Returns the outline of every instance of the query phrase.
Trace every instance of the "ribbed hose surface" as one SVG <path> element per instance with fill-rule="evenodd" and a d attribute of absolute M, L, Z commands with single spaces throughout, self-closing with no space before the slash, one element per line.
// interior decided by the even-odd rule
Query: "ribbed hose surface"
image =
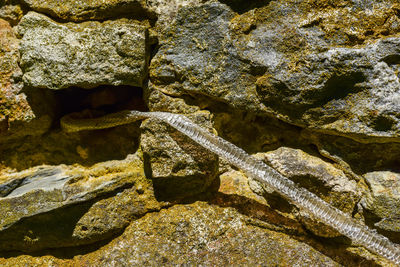
<path fill-rule="evenodd" d="M 310 192 L 297 186 L 290 180 L 264 163 L 251 156 L 241 149 L 223 139 L 208 132 L 198 126 L 185 117 L 181 115 L 163 112 L 148 112 L 130 111 L 125 118 L 126 123 L 136 120 L 148 117 L 156 118 L 164 121 L 204 147 L 225 159 L 233 165 L 243 170 L 250 176 L 261 182 L 266 184 L 271 187 L 293 203 L 299 207 L 308 211 L 316 218 L 337 230 L 342 234 L 348 237 L 356 244 L 362 245 L 373 252 L 384 257 L 400 266 L 400 252 L 396 245 L 385 237 L 373 231 L 366 226 L 360 224 L 346 214 L 332 206 Z M 88 129 L 106 128 L 99 126 L 99 122 L 92 123 L 88 120 L 79 120 L 73 121 L 66 119 L 61 125 L 68 131 L 76 131 Z M 110 121 L 105 119 L 106 125 Z M 123 123 L 119 122 L 114 125 L 119 125 Z M 116 116 L 110 116 L 114 119 Z"/>

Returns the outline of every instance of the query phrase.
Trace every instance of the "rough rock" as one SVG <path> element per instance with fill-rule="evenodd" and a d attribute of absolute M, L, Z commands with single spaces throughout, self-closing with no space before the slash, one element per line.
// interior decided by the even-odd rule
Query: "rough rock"
<path fill-rule="evenodd" d="M 71 165 L 77 164 L 88 167 L 97 163 L 112 160 L 123 160 L 127 155 L 135 153 L 138 149 L 140 132 L 140 122 L 132 124 L 103 130 L 93 131 L 84 131 L 76 133 L 67 134 L 59 129 L 54 129 L 43 135 L 37 136 L 26 136 L 22 141 L 19 139 L 12 140 L 0 146 L 0 160 L 1 164 L 0 171 L 0 175 L 4 172 L 15 172 L 21 170 L 28 169 L 35 166 L 46 165 L 58 165 L 62 164 Z"/>
<path fill-rule="evenodd" d="M 400 9 L 398 0 L 334 1 L 306 0 L 302 1 L 228 0 L 114 0 L 108 1 L 0 0 L 0 26 L 0 215 L 0 266 L 207 265 L 350 266 L 391 266 L 387 262 L 360 246 L 351 246 L 350 241 L 301 211 L 268 188 L 247 180 L 245 174 L 159 121 L 148 120 L 110 129 L 66 134 L 59 129 L 58 117 L 83 109 L 90 117 L 128 108 L 184 114 L 202 126 L 251 153 L 264 160 L 300 185 L 347 213 L 363 219 L 366 224 L 398 243 L 400 239 L 397 184 L 400 161 L 400 111 L 399 107 Z"/>
<path fill-rule="evenodd" d="M 148 176 L 152 178 L 156 190 L 161 198 L 166 197 L 179 198 L 194 195 L 205 191 L 217 177 L 218 163 L 217 157 L 184 135 L 178 132 L 171 127 L 156 120 L 148 120 L 142 123 L 141 147 L 143 151 L 145 166 Z M 192 120 L 206 128 L 210 128 L 210 113 L 200 111 L 187 116 Z M 169 104 L 172 106 L 175 101 Z M 184 107 L 184 104 L 179 107 Z"/>
<path fill-rule="evenodd" d="M 267 153 L 260 153 L 255 156 L 265 161 L 281 173 L 286 177 L 296 182 L 299 186 L 303 187 L 312 192 L 334 206 L 347 213 L 352 213 L 361 196 L 356 182 L 350 179 L 340 170 L 334 167 L 330 164 L 314 156 L 312 156 L 298 149 L 283 147 Z M 337 231 L 320 223 L 314 219 L 306 212 L 300 211 L 300 220 L 304 223 L 307 228 L 317 235 L 325 237 L 332 237 L 341 235 Z M 273 201 L 275 197 L 272 189 L 262 185 L 265 189 L 265 196 Z M 282 205 L 276 204 L 276 208 L 285 210 L 284 201 Z M 256 192 L 262 191 L 251 183 Z"/>
<path fill-rule="evenodd" d="M 157 21 L 155 27 L 156 31 L 161 34 L 165 33 L 167 29 L 175 20 L 177 13 L 179 9 L 185 6 L 197 6 L 208 0 L 167 0 L 169 1 L 161 0 L 148 0 L 147 3 L 148 7 L 153 10 L 157 16 Z"/>
<path fill-rule="evenodd" d="M 361 203 L 365 209 L 372 213 L 375 217 L 375 226 L 381 229 L 388 231 L 400 232 L 400 225 L 399 221 L 400 213 L 400 174 L 387 171 L 378 171 L 376 172 L 371 172 L 364 175 L 366 181 L 369 189 L 364 195 Z"/>
<path fill-rule="evenodd" d="M 20 5 L 12 3 L 15 1 L 7 1 L 2 0 L 4 1 L 0 1 L 0 18 L 5 20 L 9 22 L 12 25 L 16 25 L 22 17 L 23 16 L 23 12 Z"/>
<path fill-rule="evenodd" d="M 217 157 L 184 135 L 163 123 L 161 123 L 157 120 L 147 120 L 141 124 L 142 133 L 141 138 L 141 149 L 143 150 L 145 167 L 148 177 L 151 177 L 157 192 L 161 198 L 179 198 L 192 196 L 205 191 L 217 177 L 218 171 L 218 161 Z M 150 83 L 149 88 L 146 92 L 146 100 L 149 110 L 154 111 L 165 111 L 174 113 L 187 114 L 188 117 L 203 127 L 212 131 L 211 114 L 207 111 L 203 111 L 197 106 L 188 104 L 184 99 L 176 98 L 166 95 L 159 91 L 152 89 L 153 85 Z"/>
<path fill-rule="evenodd" d="M 250 182 L 246 176 L 242 172 L 238 171 L 232 170 L 225 172 L 219 176 L 220 180 L 220 184 L 219 191 L 220 193 L 232 195 L 233 194 L 246 197 L 246 198 L 254 200 L 260 203 L 260 204 L 267 205 L 268 203 L 263 197 L 258 194 L 254 193 L 249 183 Z"/>
<path fill-rule="evenodd" d="M 273 116 L 293 124 L 369 142 L 382 138 L 399 139 L 400 134 L 398 78 L 399 37 L 392 37 L 376 41 L 380 35 L 392 35 L 399 31 L 399 19 L 396 14 L 399 7 L 390 1 L 381 2 L 375 6 L 360 5 L 350 0 L 329 6 L 312 1 L 305 1 L 288 4 L 284 2 L 273 2 L 263 7 L 237 16 L 225 5 L 215 2 L 197 6 L 180 8 L 174 24 L 162 40 L 160 48 L 152 61 L 150 75 L 157 89 L 174 96 L 189 95 L 193 96 L 204 95 L 239 109 L 243 109 L 266 116 Z M 339 19 L 342 11 L 346 19 Z"/>
<path fill-rule="evenodd" d="M 52 263 L 53 264 L 79 265 L 83 264 L 101 266 L 152 265 L 193 265 L 216 266 L 237 265 L 298 266 L 342 266 L 336 262 L 308 245 L 295 240 L 286 235 L 252 226 L 246 223 L 246 218 L 231 208 L 222 208 L 201 202 L 197 202 L 189 205 L 178 205 L 156 213 L 150 213 L 132 223 L 122 235 L 97 251 L 84 255 L 75 256 L 72 260 L 62 260 L 49 256 L 38 258 L 27 256 L 12 257 L 6 260 L 0 259 L 0 264 L 21 264 L 28 262 L 40 265 Z"/>
<path fill-rule="evenodd" d="M 65 1 L 49 0 L 42 1 L 34 0 L 23 0 L 23 2 L 29 6 L 32 10 L 46 14 L 56 18 L 70 21 L 101 20 L 121 16 L 144 17 L 149 17 L 154 18 L 154 14 L 148 9 L 145 0 L 111 0 L 106 1 L 98 0 L 89 0 L 79 1 L 69 0 Z"/>
<path fill-rule="evenodd" d="M 219 95 L 228 101 L 236 95 L 241 96 L 239 91 L 244 89 L 243 83 L 248 82 L 248 76 L 243 76 L 241 83 L 239 77 L 239 72 L 243 67 L 244 64 L 238 59 L 232 57 L 233 54 L 229 28 L 229 22 L 235 15 L 227 6 L 215 3 L 194 7 L 180 8 L 175 23 L 171 29 L 165 40 L 161 40 L 161 45 L 155 57 L 152 59 L 150 73 L 152 82 L 162 91 L 170 95 L 181 95 L 185 92 L 196 93 L 200 92 L 204 94 L 211 95 L 217 90 Z M 173 37 L 175 39 L 174 43 L 171 43 Z"/>
<path fill-rule="evenodd" d="M 284 264 L 291 265 L 300 260 L 316 266 L 321 265 L 336 266 L 334 262 L 308 246 L 300 243 L 283 235 L 275 234 L 246 225 L 244 218 L 231 209 L 223 209 L 202 203 L 197 203 L 187 206 L 177 206 L 156 214 L 150 214 L 141 220 L 134 223 L 130 226 L 116 245 L 125 249 L 113 249 L 107 254 L 111 256 L 103 260 L 103 264 L 122 264 L 126 263 L 142 265 L 149 261 L 160 264 L 172 263 L 177 264 L 197 265 L 201 264 L 210 265 L 224 265 L 241 264 L 246 265 L 273 264 Z M 138 244 L 136 247 L 131 244 Z"/>
<path fill-rule="evenodd" d="M 42 91 L 37 91 L 33 96 L 31 92 L 23 89 L 23 85 L 21 81 L 22 72 L 18 64 L 20 57 L 18 51 L 19 41 L 16 37 L 9 23 L 0 18 L 0 143 L 11 138 L 15 138 L 27 135 L 38 135 L 47 131 L 51 123 L 51 105 L 46 106 L 37 102 L 40 98 L 43 101 L 52 99 Z"/>
<path fill-rule="evenodd" d="M 318 149 L 319 153 L 336 164 L 341 165 L 346 169 L 351 168 L 353 172 L 360 174 L 376 171 L 389 170 L 396 172 L 400 171 L 400 142 L 391 142 L 361 143 L 345 137 L 330 135 L 322 135 L 309 130 L 301 131 L 303 138 L 313 144 Z"/>
<path fill-rule="evenodd" d="M 92 88 L 103 84 L 114 85 L 126 85 L 141 86 L 146 75 L 147 71 L 148 52 L 147 45 L 147 27 L 136 22 L 124 19 L 112 21 L 106 21 L 102 23 L 94 21 L 77 24 L 73 23 L 60 24 L 43 15 L 34 12 L 30 12 L 22 18 L 18 28 L 19 33 L 22 37 L 20 49 L 21 57 L 21 67 L 24 74 L 23 79 L 25 85 L 32 87 L 59 89 L 75 86 L 86 88 Z"/>
<path fill-rule="evenodd" d="M 111 161 L 97 164 L 87 169 L 77 166 L 46 166 L 38 167 L 10 175 L 3 175 L 0 179 L 0 210 L 3 215 L 0 221 L 0 251 L 16 250 L 23 251 L 35 251 L 43 249 L 88 244 L 111 237 L 125 228 L 131 220 L 142 216 L 147 212 L 159 209 L 163 204 L 155 200 L 151 185 L 144 176 L 142 160 L 136 155 L 132 155 L 121 161 Z"/>
<path fill-rule="evenodd" d="M 285 213 L 271 206 L 269 202 L 260 194 L 253 192 L 254 185 L 248 185 L 254 180 L 250 180 L 240 171 L 231 170 L 226 172 L 225 172 L 219 176 L 220 182 L 218 192 L 211 202 L 222 207 L 232 207 L 238 210 L 242 214 L 246 215 L 251 219 L 251 223 L 255 225 L 275 231 L 286 233 L 299 236 L 305 234 L 302 224 L 297 221 L 295 217 Z"/>

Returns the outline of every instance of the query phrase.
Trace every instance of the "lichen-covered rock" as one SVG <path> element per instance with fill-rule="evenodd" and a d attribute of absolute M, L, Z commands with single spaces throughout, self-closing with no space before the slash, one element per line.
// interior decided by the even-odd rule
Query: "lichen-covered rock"
<path fill-rule="evenodd" d="M 147 72 L 148 51 L 147 46 L 147 27 L 136 22 L 124 19 L 112 21 L 106 21 L 102 23 L 93 21 L 78 24 L 70 23 L 60 24 L 43 15 L 34 12 L 30 12 L 22 18 L 18 28 L 19 33 L 22 37 L 20 49 L 21 57 L 21 67 L 24 74 L 23 81 L 27 86 L 54 89 L 60 89 L 75 86 L 90 88 L 105 84 L 114 85 L 126 85 L 141 86 Z"/>
<path fill-rule="evenodd" d="M 154 18 L 154 14 L 147 7 L 146 0 L 109 0 L 105 1 L 101 0 L 85 0 L 81 1 L 67 0 L 62 1 L 52 0 L 46 0 L 42 1 L 36 0 L 23 0 L 23 2 L 29 6 L 32 10 L 47 14 L 54 17 L 69 21 L 100 20 L 102 20 L 119 16 L 128 15 L 134 17 L 149 17 Z"/>
<path fill-rule="evenodd" d="M 115 244 L 115 248 L 108 250 L 107 257 L 102 260 L 102 264 L 118 264 L 123 265 L 128 263 L 140 265 L 150 262 L 156 265 L 162 265 L 168 263 L 186 265 L 266 265 L 292 265 L 299 261 L 306 262 L 314 266 L 337 266 L 335 262 L 306 245 L 289 238 L 285 235 L 273 233 L 265 230 L 246 225 L 245 218 L 231 209 L 225 209 L 198 202 L 191 205 L 183 206 L 179 205 L 162 211 L 158 214 L 151 214 L 133 223 Z"/>
<path fill-rule="evenodd" d="M 400 232 L 400 224 L 399 220 L 400 216 L 400 174 L 388 171 L 377 171 L 375 172 L 371 172 L 364 175 L 366 181 L 369 189 L 364 195 L 361 204 L 376 217 L 377 221 L 374 226 L 387 231 Z"/>
<path fill-rule="evenodd" d="M 195 195 L 205 191 L 212 183 L 216 179 L 218 170 L 218 160 L 216 156 L 173 128 L 156 120 L 147 120 L 142 123 L 141 148 L 143 150 L 145 167 L 147 172 L 147 176 L 152 178 L 156 191 L 161 198 L 180 198 Z M 152 82 L 146 92 L 146 100 L 148 107 L 151 111 L 165 111 L 175 113 L 185 114 L 196 123 L 207 129 L 212 130 L 211 115 L 209 111 L 202 111 L 199 106 L 191 105 L 187 103 L 184 99 L 176 98 L 167 95 L 158 90 L 154 90 Z"/>
<path fill-rule="evenodd" d="M 236 108 L 249 110 L 254 113 L 277 117 L 290 123 L 318 130 L 322 132 L 348 136 L 356 139 L 370 142 L 380 138 L 400 138 L 399 103 L 400 96 L 397 89 L 400 85 L 398 75 L 399 37 L 392 37 L 376 41 L 379 34 L 392 35 L 399 31 L 397 12 L 398 6 L 388 0 L 373 6 L 358 5 L 350 0 L 330 7 L 318 4 L 317 1 L 282 1 L 271 3 L 262 8 L 236 16 L 227 6 L 215 2 L 197 6 L 180 8 L 174 25 L 161 41 L 161 46 L 151 64 L 151 79 L 157 89 L 171 95 L 205 95 Z M 345 20 L 338 19 L 341 11 L 348 15 Z M 319 19 L 313 19 L 314 13 L 319 13 Z M 379 29 L 373 27 L 374 23 L 379 24 Z"/>
<path fill-rule="evenodd" d="M 309 0 L 300 1 L 228 0 L 114 0 L 108 1 L 0 0 L 0 266 L 50 265 L 68 266 L 137 265 L 225 265 L 330 266 L 389 265 L 360 246 L 351 246 L 349 241 L 285 200 L 269 188 L 247 179 L 246 175 L 170 127 L 156 120 L 148 120 L 110 129 L 66 134 L 58 128 L 58 117 L 72 111 L 95 109 L 81 114 L 98 115 L 125 108 L 185 114 L 195 122 L 251 153 L 274 151 L 256 154 L 283 174 L 345 212 L 363 218 L 366 224 L 381 231 L 397 243 L 400 238 L 398 191 L 395 172 L 400 164 L 400 97 L 399 93 L 400 49 L 400 7 L 397 0 L 371 1 L 331 1 Z M 131 86 L 142 87 L 145 104 L 136 102 L 141 96 L 124 102 L 126 90 L 142 91 Z M 165 206 L 204 198 L 208 203 L 198 202 L 161 209 Z M 310 155 L 318 152 L 332 164 Z M 16 23 L 17 39 L 10 26 Z M 33 252 L 44 257 L 23 255 Z M 124 85 L 122 90 L 108 85 Z M 148 76 L 148 61 L 153 56 Z M 365 194 L 360 203 L 360 190 Z M 358 173 L 367 173 L 364 180 Z M 394 172 L 375 172 L 389 169 Z"/>
<path fill-rule="evenodd" d="M 217 176 L 218 164 L 217 157 L 202 147 L 186 136 L 178 132 L 171 127 L 155 119 L 143 122 L 142 126 L 141 147 L 143 151 L 145 166 L 148 176 L 152 178 L 156 191 L 160 197 L 175 198 L 185 197 L 197 194 L 206 190 Z M 200 111 L 188 116 L 191 119 L 204 127 L 210 128 L 210 113 Z"/>
<path fill-rule="evenodd" d="M 21 81 L 22 72 L 18 65 L 20 57 L 18 51 L 19 41 L 16 37 L 9 23 L 0 18 L 0 142 L 13 138 L 29 135 L 38 135 L 47 131 L 50 126 L 52 120 L 51 109 L 52 104 L 46 105 L 37 102 L 38 98 L 43 101 L 52 100 L 45 92 L 39 91 L 33 93 L 23 89 L 23 85 Z"/>
<path fill-rule="evenodd" d="M 254 184 L 250 186 L 249 183 L 255 182 L 253 180 L 249 180 L 242 172 L 231 170 L 226 172 L 225 172 L 219 176 L 220 182 L 218 192 L 211 202 L 223 207 L 233 207 L 243 214 L 252 219 L 252 223 L 261 227 L 280 232 L 301 235 L 305 234 L 304 229 L 301 223 L 297 221 L 295 217 L 281 211 L 275 207 L 272 207 L 268 201 L 262 196 L 262 192 L 253 193 Z"/>
<path fill-rule="evenodd" d="M 340 170 L 334 167 L 330 164 L 316 157 L 310 155 L 298 149 L 283 147 L 267 153 L 260 153 L 255 156 L 264 160 L 285 176 L 294 181 L 300 186 L 314 193 L 332 205 L 347 213 L 352 213 L 361 196 L 356 182 L 351 180 Z M 337 231 L 313 219 L 311 215 L 306 212 L 300 211 L 300 218 L 307 228 L 319 236 L 328 237 L 332 237 L 341 235 Z M 264 186 L 267 194 L 274 193 L 270 188 Z"/>
<path fill-rule="evenodd" d="M 267 201 L 261 196 L 258 194 L 254 193 L 252 189 L 249 185 L 248 179 L 242 172 L 238 171 L 230 170 L 220 175 L 220 183 L 219 192 L 226 194 L 234 194 L 245 197 L 256 201 L 262 204 L 267 205 Z"/>
<path fill-rule="evenodd" d="M 23 16 L 23 12 L 20 5 L 12 3 L 15 1 L 4 1 L 0 2 L 0 18 L 5 20 L 9 22 L 12 25 L 16 25 L 22 17 Z M 2 2 L 5 2 L 4 5 Z"/>
<path fill-rule="evenodd" d="M 174 22 L 177 13 L 179 9 L 185 6 L 196 6 L 202 4 L 202 2 L 206 2 L 208 0 L 166 0 L 168 1 L 162 0 L 147 0 L 147 4 L 149 8 L 153 10 L 157 16 L 157 21 L 155 27 L 156 30 L 162 34 L 166 31 L 169 26 Z"/>
<path fill-rule="evenodd" d="M 322 135 L 316 132 L 309 130 L 301 132 L 302 137 L 317 147 L 320 154 L 336 163 L 348 169 L 350 166 L 353 172 L 360 173 L 365 173 L 383 170 L 394 170 L 399 171 L 400 163 L 400 142 L 383 142 L 369 143 L 359 142 L 355 140 L 344 137 L 331 135 Z"/>
<path fill-rule="evenodd" d="M 152 60 L 150 69 L 151 81 L 155 84 L 156 88 L 170 95 L 181 95 L 185 93 L 198 93 L 216 96 L 229 102 L 232 98 L 240 101 L 245 89 L 252 82 L 249 75 L 240 72 L 247 65 L 237 58 L 232 42 L 229 29 L 229 21 L 234 17 L 234 13 L 227 7 L 218 3 L 213 3 L 195 7 L 180 8 L 174 26 L 161 45 L 156 56 Z"/>
<path fill-rule="evenodd" d="M 342 266 L 309 245 L 300 242 L 284 234 L 277 233 L 246 224 L 246 218 L 231 208 L 224 208 L 200 202 L 188 205 L 177 205 L 171 208 L 155 213 L 150 213 L 132 223 L 121 236 L 115 239 L 97 251 L 84 255 L 79 255 L 71 259 L 62 260 L 51 256 L 44 256 L 40 258 L 29 256 L 12 257 L 7 259 L 0 259 L 0 265 L 13 264 L 17 265 L 27 263 L 41 265 L 51 264 L 60 265 L 88 265 L 105 266 L 148 265 L 152 266 L 179 265 L 224 266 L 231 265 L 254 266 L 260 265 L 267 266 Z"/>
<path fill-rule="evenodd" d="M 146 212 L 158 209 L 163 205 L 155 200 L 151 185 L 144 176 L 142 161 L 137 155 L 132 155 L 121 161 L 111 161 L 97 164 L 87 169 L 76 166 L 43 166 L 0 177 L 0 210 L 3 215 L 0 220 L 0 251 L 14 250 L 25 251 L 35 251 L 43 249 L 88 244 L 109 238 L 124 229 L 132 219 L 143 216 Z"/>

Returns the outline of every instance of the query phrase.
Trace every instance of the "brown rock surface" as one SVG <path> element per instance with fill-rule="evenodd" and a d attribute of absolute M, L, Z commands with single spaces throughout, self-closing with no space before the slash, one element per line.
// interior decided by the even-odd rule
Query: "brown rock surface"
<path fill-rule="evenodd" d="M 50 126 L 51 120 L 51 115 L 50 111 L 51 107 L 47 107 L 36 102 L 39 100 L 44 101 L 48 100 L 48 95 L 41 91 L 36 92 L 32 100 L 32 92 L 28 90 L 23 90 L 23 84 L 21 81 L 22 72 L 19 66 L 20 55 L 18 50 L 20 41 L 16 37 L 11 27 L 7 21 L 0 19 L 0 143 L 7 139 L 20 137 L 27 135 L 38 135 L 47 131 Z M 27 100 L 30 96 L 30 101 Z"/>

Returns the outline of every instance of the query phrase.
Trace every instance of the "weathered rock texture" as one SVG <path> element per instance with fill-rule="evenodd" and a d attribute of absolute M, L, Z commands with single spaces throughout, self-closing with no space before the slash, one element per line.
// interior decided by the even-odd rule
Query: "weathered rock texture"
<path fill-rule="evenodd" d="M 218 164 L 217 157 L 211 154 L 205 149 L 194 142 L 187 137 L 157 120 L 143 122 L 141 128 L 142 130 L 141 143 L 148 176 L 152 178 L 154 184 L 161 196 L 168 197 L 182 197 L 198 193 L 203 192 L 208 188 L 216 177 Z M 209 114 L 199 113 L 192 117 L 201 125 L 209 127 Z"/>
<path fill-rule="evenodd" d="M 362 202 L 363 206 L 373 214 L 375 218 L 377 227 L 387 231 L 392 231 L 396 233 L 400 232 L 400 224 L 399 220 L 400 216 L 400 174 L 386 171 L 379 172 L 373 172 L 365 174 L 365 178 L 370 190 L 365 195 Z"/>
<path fill-rule="evenodd" d="M 70 0 L 65 1 L 49 0 L 41 1 L 35 0 L 23 0 L 23 2 L 29 6 L 33 10 L 44 13 L 57 18 L 70 21 L 99 20 L 121 16 L 148 17 L 154 17 L 154 15 L 147 7 L 145 0 L 107 0 L 109 1 L 95 0 L 78 1 Z"/>
<path fill-rule="evenodd" d="M 0 4 L 0 18 L 5 20 L 9 22 L 10 24 L 14 25 L 18 23 L 21 18 L 23 14 L 21 7 L 17 1 L 10 0 L 3 0 Z"/>
<path fill-rule="evenodd" d="M 21 67 L 24 73 L 23 80 L 27 86 L 42 88 L 59 89 L 75 86 L 86 88 L 92 88 L 103 84 L 116 85 L 126 85 L 141 86 L 147 72 L 147 61 L 148 57 L 147 42 L 147 28 L 133 21 L 125 20 L 107 21 L 102 23 L 98 22 L 86 22 L 79 24 L 70 23 L 60 24 L 39 13 L 29 12 L 22 20 L 18 26 L 19 33 L 22 37 L 20 49 L 21 55 Z"/>
<path fill-rule="evenodd" d="M 208 266 L 221 265 L 267 265 L 290 266 L 303 263 L 315 266 L 341 266 L 310 246 L 295 240 L 286 235 L 273 232 L 246 224 L 246 218 L 230 208 L 222 208 L 198 202 L 187 206 L 178 205 L 167 210 L 149 214 L 131 224 L 122 235 L 98 251 L 82 256 L 77 256 L 70 260 L 66 260 L 63 264 L 72 265 L 86 264 L 101 266 L 147 265 L 150 263 L 156 265 L 199 265 L 203 264 Z M 6 261 L 0 259 L 0 264 L 23 264 L 28 261 L 39 265 L 52 263 L 60 265 L 61 260 L 47 256 L 40 259 L 29 257 L 19 257 Z"/>
<path fill-rule="evenodd" d="M 41 249 L 74 246 L 92 243 L 109 238 L 124 229 L 132 219 L 143 216 L 147 212 L 159 209 L 163 205 L 155 200 L 153 191 L 148 180 L 144 179 L 143 166 L 137 155 L 133 155 L 122 161 L 111 161 L 95 165 L 90 168 L 59 166 L 43 166 L 11 175 L 0 176 L 0 212 L 5 215 L 0 219 L 0 251 L 36 251 Z"/>
<path fill-rule="evenodd" d="M 49 100 L 45 92 L 39 91 L 35 92 L 34 96 L 27 90 L 23 91 L 23 84 L 21 81 L 22 72 L 18 64 L 20 59 L 18 51 L 19 40 L 16 37 L 9 23 L 0 18 L 0 139 L 7 139 L 19 137 L 27 135 L 36 135 L 46 132 L 50 126 L 52 114 L 51 109 L 52 103 L 47 106 L 36 102 L 39 98 L 43 101 Z M 27 97 L 31 97 L 31 102 L 28 101 Z"/>
<path fill-rule="evenodd" d="M 284 175 L 303 187 L 314 193 L 332 205 L 347 213 L 352 213 L 357 203 L 360 199 L 360 193 L 357 188 L 355 181 L 350 180 L 342 171 L 335 168 L 331 165 L 318 158 L 298 150 L 283 147 L 275 151 L 269 152 L 265 154 L 257 154 L 256 157 L 268 163 L 273 167 Z M 308 213 L 300 211 L 301 219 L 309 230 L 320 236 L 327 237 L 339 236 L 340 234 L 334 230 L 321 224 L 314 220 Z M 264 189 L 268 195 L 274 193 L 268 188 Z M 278 201 L 286 201 L 282 199 Z M 274 197 L 273 195 L 268 198 Z"/>
<path fill-rule="evenodd" d="M 110 1 L 0 0 L 0 266 L 50 265 L 69 266 L 169 265 L 390 266 L 389 262 L 359 247 L 352 246 L 348 240 L 283 199 L 269 188 L 261 186 L 173 129 L 153 119 L 115 128 L 68 134 L 60 130 L 59 119 L 70 112 L 81 112 L 81 116 L 94 117 L 125 109 L 164 111 L 184 114 L 200 125 L 253 154 L 297 183 L 396 242 L 400 243 L 399 217 L 400 213 L 400 6 L 397 0 L 365 1 L 284 0 L 280 1 L 183 0 L 114 0 Z"/>
<path fill-rule="evenodd" d="M 296 125 L 305 126 L 327 132 L 362 139 L 367 135 L 370 142 L 376 140 L 371 137 L 389 137 L 399 139 L 399 83 L 397 74 L 399 37 L 393 37 L 375 41 L 378 29 L 371 30 L 368 25 L 352 31 L 352 24 L 361 19 L 371 20 L 388 30 L 380 34 L 390 35 L 399 30 L 396 5 L 354 6 L 351 13 L 340 5 L 329 7 L 314 6 L 312 1 L 290 5 L 284 2 L 274 2 L 260 9 L 237 16 L 226 6 L 216 3 L 195 7 L 183 8 L 177 15 L 176 23 L 162 41 L 161 46 L 152 62 L 151 80 L 163 92 L 173 95 L 206 95 L 237 108 L 276 117 Z M 345 12 L 349 20 L 339 21 L 337 12 Z M 328 27 L 334 18 L 341 30 L 332 29 Z M 377 12 L 372 15 L 367 14 L 371 8 Z M 385 26 L 383 18 L 392 20 Z"/>

